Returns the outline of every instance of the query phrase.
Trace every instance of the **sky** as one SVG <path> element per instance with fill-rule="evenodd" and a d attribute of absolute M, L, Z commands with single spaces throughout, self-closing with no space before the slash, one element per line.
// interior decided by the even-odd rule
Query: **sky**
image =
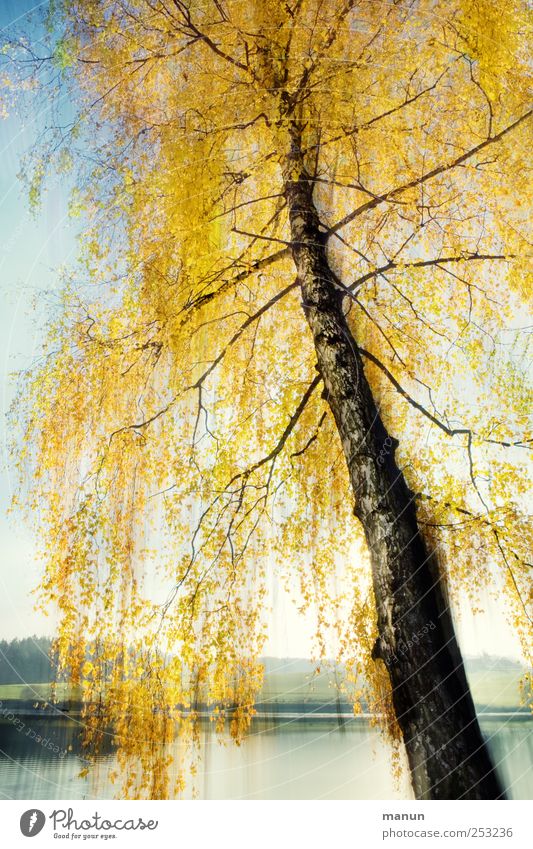
<path fill-rule="evenodd" d="M 0 469 L 0 588 L 2 592 L 2 610 L 0 636 L 9 637 L 50 631 L 51 623 L 33 611 L 33 601 L 28 594 L 38 581 L 39 569 L 35 559 L 35 546 L 29 529 L 6 515 L 15 482 L 11 463 L 7 455 L 7 425 L 6 416 L 16 388 L 13 372 L 28 367 L 36 355 L 48 312 L 49 292 L 58 290 L 58 266 L 74 261 L 77 246 L 74 228 L 67 215 L 68 196 L 60 185 L 51 186 L 44 196 L 42 207 L 37 216 L 30 213 L 26 189 L 18 176 L 21 166 L 21 158 L 30 146 L 46 112 L 46 102 L 42 102 L 40 111 L 23 120 L 12 112 L 0 122 L 0 331 L 1 405 L 0 435 L 2 450 L 2 463 Z M 0 2 L 0 25 L 2 29 L 17 21 L 22 24 L 28 11 L 35 8 L 35 4 L 20 0 L 13 2 Z"/>
<path fill-rule="evenodd" d="M 80 219 L 71 220 L 68 215 L 68 188 L 63 181 L 49 184 L 38 214 L 30 213 L 26 189 L 18 176 L 21 163 L 46 115 L 47 103 L 42 99 L 39 111 L 24 120 L 13 112 L 5 119 L 0 119 L 0 379 L 1 383 L 0 440 L 2 455 L 0 470 L 0 639 L 54 633 L 54 617 L 35 612 L 31 590 L 38 584 L 41 568 L 36 555 L 36 543 L 31 528 L 24 525 L 20 515 L 7 515 L 15 481 L 12 460 L 7 454 L 8 426 L 6 416 L 17 385 L 14 373 L 29 366 L 36 357 L 53 301 L 60 288 L 60 268 L 73 267 L 76 260 Z M 467 655 L 487 654 L 520 658 L 519 644 L 495 601 L 488 596 L 481 600 L 486 613 L 474 616 L 467 601 L 463 603 L 457 625 L 462 651 Z M 264 654 L 285 657 L 305 657 L 311 654 L 312 617 L 303 620 L 295 605 L 277 585 L 272 585 L 273 610 L 269 622 L 270 636 Z M 28 12 L 39 7 L 26 0 L 0 0 L 0 28 L 12 25 L 17 18 L 22 25 Z"/>

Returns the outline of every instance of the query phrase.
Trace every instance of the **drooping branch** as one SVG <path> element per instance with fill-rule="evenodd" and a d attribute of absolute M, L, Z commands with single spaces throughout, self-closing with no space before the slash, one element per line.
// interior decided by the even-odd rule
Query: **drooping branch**
<path fill-rule="evenodd" d="M 291 458 L 295 458 L 303 455 L 318 438 L 320 430 L 324 422 L 327 417 L 327 411 L 324 411 L 321 415 L 314 432 L 308 439 L 304 446 L 300 450 L 296 451 L 291 454 Z"/>
<path fill-rule="evenodd" d="M 239 327 L 228 342 L 191 388 L 199 389 L 207 378 L 222 360 L 228 351 L 240 338 L 246 330 L 248 328 L 257 321 L 275 305 L 298 286 L 298 282 L 295 281 L 278 292 L 254 313 L 249 316 Z"/>
<path fill-rule="evenodd" d="M 266 463 L 274 459 L 280 454 L 304 411 L 310 399 L 317 388 L 320 384 L 322 379 L 319 373 L 311 382 L 303 394 L 295 410 L 292 414 L 286 427 L 280 437 L 276 445 L 267 456 L 256 462 L 250 469 L 250 474 Z"/>
<path fill-rule="evenodd" d="M 347 0 L 337 13 L 333 22 L 324 35 L 322 42 L 317 48 L 312 60 L 308 60 L 293 93 L 290 96 L 290 102 L 294 105 L 303 91 L 305 90 L 309 80 L 325 55 L 336 39 L 343 22 L 358 0 Z"/>
<path fill-rule="evenodd" d="M 499 533 L 493 522 L 489 519 L 488 511 L 485 511 L 487 515 L 477 514 L 470 510 L 448 501 L 439 502 L 435 497 L 427 493 L 417 493 L 417 498 L 423 500 L 439 503 L 446 508 L 458 513 L 466 517 L 465 521 L 477 522 L 483 525 L 489 529 L 495 540 L 505 566 L 508 572 L 521 606 L 528 621 L 533 625 L 533 620 L 529 612 L 527 604 L 523 597 L 517 582 L 515 575 L 508 558 L 503 548 Z M 426 527 L 437 528 L 445 528 L 450 526 L 437 522 L 429 522 L 421 520 L 420 523 Z M 522 564 L 531 568 L 532 564 L 525 563 L 515 552 L 511 552 L 514 558 Z M 461 522 L 457 523 L 452 523 L 454 527 L 464 523 Z"/>
<path fill-rule="evenodd" d="M 359 351 L 364 357 L 375 365 L 387 378 L 401 396 L 415 409 L 427 418 L 442 431 L 448 436 L 466 435 L 470 440 L 475 433 L 470 428 L 451 428 L 429 411 L 406 391 L 390 371 L 375 354 L 360 346 L 358 346 Z M 528 443 L 532 440 L 522 441 L 523 440 L 513 442 L 506 440 L 482 439 L 483 442 L 488 442 L 505 447 L 527 448 L 530 451 Z"/>
<path fill-rule="evenodd" d="M 317 374 L 307 387 L 274 446 L 269 453 L 243 471 L 236 473 L 218 493 L 202 512 L 191 537 L 191 554 L 188 564 L 165 602 L 161 607 L 160 616 L 162 622 L 184 583 L 190 574 L 198 555 L 202 549 L 202 543 L 198 548 L 196 542 L 208 517 L 222 501 L 222 505 L 216 518 L 215 527 L 218 526 L 229 507 L 233 505 L 232 515 L 229 520 L 224 542 L 231 543 L 231 532 L 244 500 L 245 491 L 249 485 L 249 479 L 253 473 L 267 464 L 271 464 L 266 483 L 259 487 L 266 491 L 257 497 L 253 510 L 261 503 L 265 503 L 269 493 L 276 459 L 282 452 L 311 398 L 321 382 L 321 375 Z M 212 568 L 214 561 L 207 568 L 207 572 Z M 172 486 L 163 491 L 168 493 Z M 225 496 L 229 496 L 229 500 L 224 500 Z M 234 484 L 239 485 L 233 490 Z"/>
<path fill-rule="evenodd" d="M 177 10 L 181 18 L 183 27 L 186 33 L 201 41 L 207 45 L 213 53 L 226 62 L 249 75 L 249 70 L 248 66 L 224 51 L 213 40 L 209 35 L 199 29 L 192 19 L 190 10 L 182 0 L 173 0 L 173 3 Z"/>
<path fill-rule="evenodd" d="M 358 126 L 357 125 L 346 131 L 333 137 L 322 140 L 318 145 L 312 145 L 307 148 L 306 152 L 312 151 L 317 146 L 323 148 L 334 143 L 351 137 L 369 128 L 380 121 L 385 119 L 414 103 L 422 97 L 435 89 L 443 78 L 448 72 L 450 68 L 446 68 L 435 80 L 432 84 L 422 89 L 416 94 L 406 98 L 400 103 L 375 116 L 364 123 Z"/>
<path fill-rule="evenodd" d="M 267 256 L 246 264 L 246 268 L 232 277 L 223 281 L 218 289 L 214 291 L 200 294 L 183 307 L 183 312 L 190 312 L 195 311 L 209 303 L 213 300 L 246 280 L 254 274 L 274 264 L 280 260 L 288 257 L 290 252 L 287 246 Z"/>
<path fill-rule="evenodd" d="M 393 200 L 406 191 L 421 185 L 439 175 L 454 169 L 470 159 L 490 145 L 499 141 L 523 123 L 533 115 L 533 109 L 530 109 L 501 131 L 487 138 L 450 162 L 437 166 L 418 177 L 379 195 L 361 205 L 346 215 L 327 230 L 324 238 L 327 240 L 339 230 L 346 226 L 362 214 L 375 208 L 383 203 Z"/>
<path fill-rule="evenodd" d="M 387 272 L 396 269 L 402 269 L 436 267 L 443 265 L 474 261 L 511 261 L 516 258 L 514 255 L 496 254 L 480 254 L 475 252 L 473 253 L 466 253 L 454 256 L 448 256 L 423 260 L 407 261 L 403 262 L 392 260 L 379 267 L 374 268 L 355 280 L 353 283 L 346 287 L 350 291 L 360 288 L 367 281 Z"/>

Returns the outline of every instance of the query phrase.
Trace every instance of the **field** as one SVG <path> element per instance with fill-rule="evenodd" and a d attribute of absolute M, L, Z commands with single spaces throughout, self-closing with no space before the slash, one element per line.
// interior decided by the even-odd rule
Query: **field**
<path fill-rule="evenodd" d="M 264 711 L 280 709 L 282 705 L 294 709 L 305 710 L 305 706 L 320 706 L 325 711 L 334 711 L 338 708 L 348 709 L 348 698 L 342 687 L 342 675 L 326 669 L 316 674 L 310 664 L 298 661 L 278 664 L 273 668 L 267 663 L 264 686 L 258 698 L 258 708 Z M 523 671 L 516 667 L 505 669 L 490 669 L 470 671 L 469 678 L 474 701 L 478 707 L 486 711 L 508 711 L 520 708 L 519 680 Z M 45 683 L 32 684 L 0 684 L 0 703 L 12 705 L 13 701 L 20 702 L 27 706 L 50 700 L 50 685 Z M 57 689 L 57 700 L 62 703 L 69 699 L 78 700 L 80 695 L 79 688 L 70 688 L 65 684 L 58 684 Z M 341 684 L 340 692 L 336 683 Z"/>
<path fill-rule="evenodd" d="M 48 683 L 38 683 L 34 684 L 0 684 L 0 702 L 15 700 L 30 703 L 48 701 L 51 696 L 51 685 Z M 70 688 L 65 684 L 60 684 L 56 687 L 58 700 L 62 701 L 69 698 L 75 698 L 79 697 L 79 690 L 76 688 Z M 69 697 L 69 688 L 72 694 Z"/>
<path fill-rule="evenodd" d="M 267 707 L 267 703 L 321 702 L 329 703 L 330 709 L 334 710 L 338 696 L 341 703 L 346 702 L 346 695 L 342 693 L 338 694 L 335 685 L 334 675 L 324 672 L 318 675 L 295 672 L 282 672 L 274 671 L 266 676 L 261 699 Z M 507 670 L 477 670 L 469 673 L 469 680 L 474 700 L 477 706 L 486 710 L 517 710 L 520 706 L 520 695 L 519 683 L 522 671 L 514 668 Z"/>

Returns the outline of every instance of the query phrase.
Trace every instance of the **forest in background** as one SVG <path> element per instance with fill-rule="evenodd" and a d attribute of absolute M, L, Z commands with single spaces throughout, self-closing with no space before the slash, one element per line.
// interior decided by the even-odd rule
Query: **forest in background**
<path fill-rule="evenodd" d="M 264 682 L 261 695 L 256 706 L 259 713 L 280 710 L 287 707 L 307 713 L 318 708 L 343 713 L 351 712 L 351 704 L 345 693 L 337 689 L 346 671 L 331 661 L 319 668 L 311 659 L 291 657 L 264 657 L 260 659 L 264 669 Z M 52 641 L 49 637 L 33 636 L 20 639 L 0 640 L 0 699 L 23 702 L 49 698 L 48 688 L 39 686 L 33 689 L 33 685 L 48 685 L 54 681 L 55 669 L 50 656 Z M 519 680 L 527 670 L 517 661 L 506 657 L 485 655 L 465 659 L 466 669 L 471 682 L 475 703 L 488 709 L 508 710 L 519 707 Z M 60 686 L 57 697 L 65 697 L 64 687 Z"/>

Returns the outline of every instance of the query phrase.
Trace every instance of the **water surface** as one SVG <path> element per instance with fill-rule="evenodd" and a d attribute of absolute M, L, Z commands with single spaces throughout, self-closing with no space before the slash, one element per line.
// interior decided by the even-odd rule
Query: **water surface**
<path fill-rule="evenodd" d="M 364 720 L 352 718 L 340 722 L 334 717 L 316 720 L 279 717 L 275 719 L 255 718 L 250 734 L 239 747 L 228 738 L 221 742 L 208 722 L 202 730 L 202 753 L 195 785 L 196 797 L 206 799 L 392 799 L 411 797 L 407 776 L 395 782 L 391 774 L 391 756 L 378 731 Z M 79 740 L 79 720 L 75 717 L 48 718 L 19 716 L 13 721 L 0 721 L 0 797 L 11 799 L 106 799 L 116 797 L 118 788 L 109 781 L 109 775 L 116 767 L 116 755 L 111 751 L 102 755 L 86 777 L 78 776 L 85 765 Z M 481 719 L 482 728 L 510 797 L 517 799 L 533 798 L 533 757 L 532 720 L 500 716 Z M 184 795 L 189 798 L 193 791 L 190 785 Z"/>

